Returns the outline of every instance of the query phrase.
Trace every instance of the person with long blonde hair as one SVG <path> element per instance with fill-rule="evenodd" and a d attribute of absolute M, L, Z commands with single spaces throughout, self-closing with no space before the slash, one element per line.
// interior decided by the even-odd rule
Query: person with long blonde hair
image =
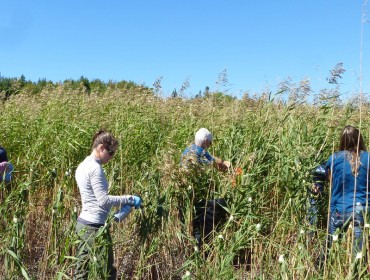
<path fill-rule="evenodd" d="M 329 230 L 328 243 L 328 248 L 332 246 L 333 236 L 337 233 L 347 230 L 350 224 L 352 224 L 354 232 L 353 252 L 359 252 L 362 248 L 362 235 L 364 220 L 364 213 L 367 212 L 369 201 L 369 156 L 360 131 L 355 127 L 348 125 L 343 130 L 340 136 L 339 150 L 331 155 L 326 164 L 326 170 L 331 187 L 330 210 Z"/>

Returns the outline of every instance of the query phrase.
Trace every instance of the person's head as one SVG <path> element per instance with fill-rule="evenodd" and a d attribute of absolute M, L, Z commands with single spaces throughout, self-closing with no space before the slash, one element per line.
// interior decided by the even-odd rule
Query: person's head
<path fill-rule="evenodd" d="M 104 164 L 108 162 L 114 155 L 118 147 L 118 142 L 114 136 L 110 133 L 103 129 L 101 129 L 93 136 L 92 147 L 93 152 L 97 158 L 99 158 L 102 164 Z"/>
<path fill-rule="evenodd" d="M 196 132 L 195 137 L 195 143 L 196 145 L 205 149 L 209 147 L 212 143 L 213 139 L 213 137 L 211 133 L 208 129 L 204 128 L 201 128 Z"/>
<path fill-rule="evenodd" d="M 340 137 L 340 141 L 339 150 L 346 150 L 354 152 L 361 151 L 365 151 L 366 149 L 362 136 L 359 130 L 353 126 L 347 125 L 343 130 Z"/>

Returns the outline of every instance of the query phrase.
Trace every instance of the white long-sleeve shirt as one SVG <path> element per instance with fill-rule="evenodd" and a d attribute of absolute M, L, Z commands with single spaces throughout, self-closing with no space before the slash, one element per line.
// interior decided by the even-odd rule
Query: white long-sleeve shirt
<path fill-rule="evenodd" d="M 80 163 L 76 171 L 75 176 L 80 192 L 82 203 L 82 210 L 79 217 L 86 221 L 97 224 L 105 224 L 110 208 L 114 206 L 119 206 L 127 204 L 133 205 L 134 201 L 133 196 L 129 195 L 118 196 L 108 195 L 108 184 L 103 170 L 101 166 L 100 161 L 92 156 L 87 156 L 84 161 Z"/>

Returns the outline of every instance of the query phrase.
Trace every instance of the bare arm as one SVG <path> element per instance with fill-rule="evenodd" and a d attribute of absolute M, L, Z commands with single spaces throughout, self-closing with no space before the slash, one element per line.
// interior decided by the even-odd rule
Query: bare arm
<path fill-rule="evenodd" d="M 225 161 L 219 158 L 215 157 L 214 158 L 214 164 L 216 168 L 220 171 L 224 172 L 228 171 L 231 166 L 231 165 L 230 161 Z"/>

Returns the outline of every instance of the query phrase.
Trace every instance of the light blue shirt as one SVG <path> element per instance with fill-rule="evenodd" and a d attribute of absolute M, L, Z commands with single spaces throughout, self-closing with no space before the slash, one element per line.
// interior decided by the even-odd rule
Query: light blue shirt
<path fill-rule="evenodd" d="M 205 149 L 194 144 L 191 144 L 190 146 L 186 148 L 182 154 L 181 159 L 181 163 L 185 166 L 187 165 L 187 161 L 192 157 L 199 163 L 208 165 L 213 163 L 214 159 Z"/>

